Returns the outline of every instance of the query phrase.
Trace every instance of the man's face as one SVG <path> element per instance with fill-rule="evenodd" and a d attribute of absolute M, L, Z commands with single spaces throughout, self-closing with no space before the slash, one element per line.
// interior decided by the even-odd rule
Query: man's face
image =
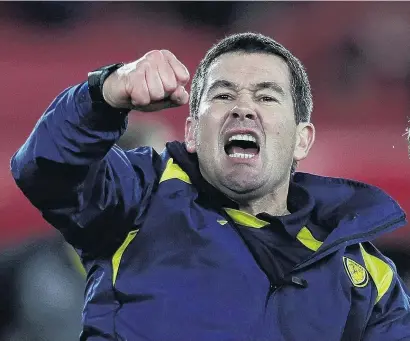
<path fill-rule="evenodd" d="M 277 56 L 261 53 L 229 53 L 221 56 L 215 60 L 209 69 L 205 87 L 199 108 L 198 119 L 188 118 L 186 126 L 186 142 L 188 151 L 197 153 L 201 172 L 204 178 L 214 186 L 235 200 L 250 200 L 274 192 L 276 187 L 284 184 L 289 181 L 290 171 L 293 160 L 300 160 L 305 157 L 313 141 L 313 126 L 307 123 L 296 125 L 294 115 L 294 108 L 291 94 L 290 75 L 287 63 Z"/>

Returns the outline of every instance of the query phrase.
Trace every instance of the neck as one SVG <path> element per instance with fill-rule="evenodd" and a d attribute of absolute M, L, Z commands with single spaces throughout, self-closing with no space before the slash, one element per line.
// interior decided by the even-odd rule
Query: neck
<path fill-rule="evenodd" d="M 250 214 L 255 215 L 262 213 L 267 213 L 273 216 L 282 216 L 290 214 L 290 213 L 287 207 L 287 200 L 289 188 L 289 183 L 286 184 L 278 188 L 273 192 L 261 197 L 250 200 L 246 202 L 241 202 L 239 206 L 241 210 Z"/>

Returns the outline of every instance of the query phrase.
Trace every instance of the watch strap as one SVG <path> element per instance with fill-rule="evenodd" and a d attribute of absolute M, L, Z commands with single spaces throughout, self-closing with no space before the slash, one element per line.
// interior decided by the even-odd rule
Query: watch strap
<path fill-rule="evenodd" d="M 129 109 L 120 109 L 114 108 L 108 104 L 105 100 L 103 96 L 103 85 L 106 79 L 114 72 L 124 65 L 124 63 L 117 63 L 113 64 L 99 68 L 88 73 L 88 88 L 91 100 L 92 100 L 92 106 L 94 111 L 99 111 L 103 110 L 108 111 L 125 112 L 129 112 Z"/>

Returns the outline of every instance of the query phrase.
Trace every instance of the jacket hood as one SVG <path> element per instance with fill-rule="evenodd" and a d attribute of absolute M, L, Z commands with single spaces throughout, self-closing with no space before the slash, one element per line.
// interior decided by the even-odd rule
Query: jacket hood
<path fill-rule="evenodd" d="M 315 198 L 315 206 L 312 212 L 311 218 L 312 222 L 329 230 L 331 233 L 326 242 L 331 242 L 337 239 L 349 237 L 352 238 L 363 236 L 367 240 L 371 240 L 378 237 L 399 227 L 406 223 L 406 215 L 397 202 L 386 193 L 378 187 L 350 179 L 329 177 L 300 172 L 296 172 L 292 180 L 293 181 L 306 189 Z"/>

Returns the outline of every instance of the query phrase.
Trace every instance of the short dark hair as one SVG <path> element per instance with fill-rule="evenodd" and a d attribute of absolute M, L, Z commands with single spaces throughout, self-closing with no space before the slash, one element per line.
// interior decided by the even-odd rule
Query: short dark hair
<path fill-rule="evenodd" d="M 264 53 L 276 55 L 282 58 L 286 63 L 290 71 L 291 93 L 294 106 L 296 124 L 303 122 L 310 122 L 313 103 L 310 84 L 304 67 L 300 61 L 289 51 L 282 45 L 271 38 L 258 33 L 242 33 L 229 36 L 220 41 L 210 49 L 200 63 L 196 71 L 192 81 L 190 97 L 190 115 L 196 118 L 198 117 L 199 105 L 205 88 L 208 72 L 211 65 L 217 58 L 224 54 L 237 52 L 252 53 Z M 293 174 L 298 163 L 294 162 L 291 171 Z"/>

